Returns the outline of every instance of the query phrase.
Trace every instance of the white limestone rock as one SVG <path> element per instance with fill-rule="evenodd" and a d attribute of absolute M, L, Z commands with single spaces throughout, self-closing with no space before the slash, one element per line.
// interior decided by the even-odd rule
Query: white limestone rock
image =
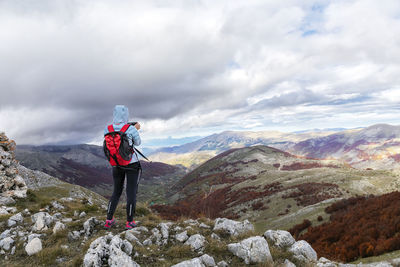
<path fill-rule="evenodd" d="M 10 250 L 14 243 L 14 239 L 11 237 L 7 237 L 1 240 L 0 241 L 0 248 L 6 251 Z"/>
<path fill-rule="evenodd" d="M 36 237 L 29 242 L 28 243 L 25 247 L 25 249 L 26 253 L 30 256 L 37 253 L 42 250 L 42 243 L 40 239 Z"/>
<path fill-rule="evenodd" d="M 207 254 L 205 254 L 200 257 L 199 257 L 189 260 L 184 261 L 170 267 L 212 267 L 216 266 L 215 262 L 213 257 L 212 257 Z"/>
<path fill-rule="evenodd" d="M 109 234 L 98 238 L 91 243 L 89 248 L 87 252 L 84 257 L 83 266 L 89 266 L 98 267 L 103 266 L 103 263 L 108 263 L 108 266 L 115 267 L 123 266 L 130 267 L 141 267 L 129 256 L 132 252 L 132 245 L 127 241 L 121 239 L 118 235 L 114 236 L 110 233 Z"/>
<path fill-rule="evenodd" d="M 84 230 L 83 228 L 86 237 L 90 236 L 95 230 L 95 226 L 99 225 L 100 223 L 101 222 L 94 217 L 92 217 L 90 218 L 84 222 L 83 226 Z"/>
<path fill-rule="evenodd" d="M 34 222 L 34 224 L 32 228 L 32 231 L 43 231 L 47 230 L 49 226 L 53 223 L 54 219 L 49 213 L 45 212 L 38 212 L 31 216 L 32 222 Z"/>
<path fill-rule="evenodd" d="M 184 242 L 189 238 L 187 234 L 187 231 L 185 231 L 180 233 L 179 233 L 175 235 L 175 239 L 180 242 Z"/>
<path fill-rule="evenodd" d="M 60 222 L 56 222 L 55 226 L 53 228 L 53 234 L 55 234 L 60 231 L 65 229 L 66 228 L 65 224 L 64 224 Z"/>
<path fill-rule="evenodd" d="M 316 262 L 317 260 L 317 254 L 310 244 L 303 240 L 301 240 L 296 242 L 290 247 L 289 251 L 293 253 L 295 258 L 296 258 L 301 261 L 306 262 Z"/>
<path fill-rule="evenodd" d="M 184 244 L 190 246 L 192 250 L 197 251 L 201 251 L 204 247 L 206 241 L 204 236 L 203 236 L 199 234 L 195 234 L 195 235 L 190 236 L 186 242 Z"/>
<path fill-rule="evenodd" d="M 231 235 L 236 236 L 240 234 L 245 233 L 250 231 L 254 231 L 254 226 L 247 220 L 246 220 L 242 222 L 232 220 L 225 218 L 218 218 L 216 219 L 215 220 L 215 224 L 213 230 L 213 231 L 222 230 L 227 232 Z"/>
<path fill-rule="evenodd" d="M 292 235 L 287 231 L 279 230 L 269 230 L 265 232 L 263 236 L 271 243 L 275 246 L 283 249 L 287 248 L 291 246 L 296 242 Z"/>
<path fill-rule="evenodd" d="M 243 240 L 239 243 L 228 244 L 228 250 L 235 255 L 243 259 L 246 264 L 268 262 L 272 263 L 273 262 L 272 258 L 267 241 L 262 237 L 257 236 L 251 237 Z"/>
<path fill-rule="evenodd" d="M 285 261 L 282 266 L 283 267 L 296 267 L 296 265 L 287 259 L 285 259 Z"/>

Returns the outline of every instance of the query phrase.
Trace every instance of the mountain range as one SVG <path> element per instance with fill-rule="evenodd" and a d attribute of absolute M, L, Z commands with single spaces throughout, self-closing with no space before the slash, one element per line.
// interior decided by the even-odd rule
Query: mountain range
<path fill-rule="evenodd" d="M 268 131 L 262 132 L 235 132 L 229 131 L 212 135 L 190 143 L 179 146 L 158 149 L 151 154 L 151 158 L 163 162 L 173 164 L 180 164 L 192 169 L 221 152 L 226 151 L 232 148 L 245 147 L 257 145 L 265 145 L 277 148 L 295 155 L 318 159 L 336 159 L 347 163 L 356 168 L 391 169 L 396 169 L 400 167 L 400 126 L 394 126 L 386 124 L 378 124 L 367 127 L 346 130 L 338 129 L 330 129 L 331 131 L 302 132 L 298 133 L 285 133 Z M 341 130 L 335 132 L 332 130 Z"/>

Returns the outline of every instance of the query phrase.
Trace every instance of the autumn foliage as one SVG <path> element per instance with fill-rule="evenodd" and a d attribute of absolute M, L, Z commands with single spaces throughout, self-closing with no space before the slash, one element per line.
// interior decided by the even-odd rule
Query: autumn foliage
<path fill-rule="evenodd" d="M 310 243 L 319 255 L 327 258 L 347 262 L 353 261 L 360 257 L 376 256 L 388 252 L 400 249 L 400 192 L 394 192 L 380 196 L 372 196 L 356 197 L 340 201 L 326 208 L 326 212 L 330 214 L 330 222 L 314 227 L 309 227 L 307 232 L 299 236 L 298 239 L 303 239 Z"/>

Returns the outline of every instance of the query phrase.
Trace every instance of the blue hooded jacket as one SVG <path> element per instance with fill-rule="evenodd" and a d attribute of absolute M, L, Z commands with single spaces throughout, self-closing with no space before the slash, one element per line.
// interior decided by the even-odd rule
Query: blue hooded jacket
<path fill-rule="evenodd" d="M 128 108 L 123 105 L 117 105 L 114 107 L 113 116 L 113 126 L 115 131 L 119 131 L 124 125 L 128 123 L 129 115 L 129 113 Z M 129 141 L 130 145 L 139 146 L 141 143 L 141 139 L 138 131 L 135 126 L 131 126 L 127 129 L 126 133 L 129 138 Z M 130 163 L 137 162 L 138 160 L 136 153 L 135 154 L 130 162 Z M 108 134 L 108 124 L 105 129 L 104 134 Z"/>

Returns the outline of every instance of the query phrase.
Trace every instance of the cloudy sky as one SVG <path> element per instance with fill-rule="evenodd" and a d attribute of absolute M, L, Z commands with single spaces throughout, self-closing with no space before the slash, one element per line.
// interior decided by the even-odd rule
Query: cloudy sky
<path fill-rule="evenodd" d="M 149 0 L 141 1 L 107 0 L 0 0 L 0 129 L 20 144 L 63 143 L 95 143 L 101 141 L 104 126 L 112 120 L 112 109 L 115 104 L 126 104 L 130 109 L 131 119 L 142 122 L 142 139 L 207 135 L 225 130 L 270 130 L 293 131 L 315 128 L 356 127 L 380 123 L 400 124 L 400 0 L 344 0 L 330 1 L 308 0 L 221 1 L 209 0 Z"/>

